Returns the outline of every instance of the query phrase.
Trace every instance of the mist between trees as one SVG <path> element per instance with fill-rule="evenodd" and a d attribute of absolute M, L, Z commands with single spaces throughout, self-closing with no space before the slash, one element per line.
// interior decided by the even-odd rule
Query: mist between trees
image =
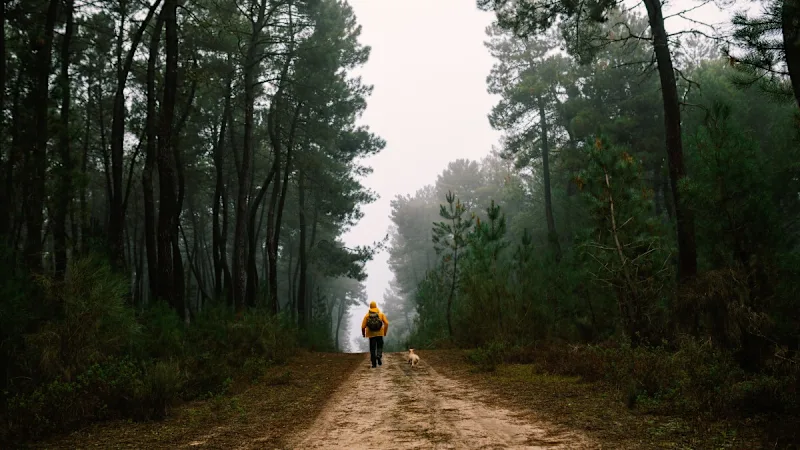
<path fill-rule="evenodd" d="M 666 35 L 660 3 L 645 1 L 649 16 L 615 10 L 610 1 L 589 4 L 485 1 L 478 4 L 497 13 L 498 21 L 488 29 L 486 45 L 496 61 L 486 85 L 500 100 L 488 116 L 493 127 L 503 132 L 502 144 L 481 161 L 453 160 L 434 182 L 411 195 L 398 195 L 392 202 L 389 262 L 395 277 L 383 300 L 394 321 L 389 348 L 459 346 L 477 349 L 470 356 L 480 369 L 492 370 L 501 362 L 533 362 L 544 370 L 604 380 L 618 387 L 631 406 L 641 403 L 660 411 L 673 410 L 722 417 L 764 413 L 797 414 L 799 325 L 797 279 L 800 268 L 798 241 L 798 103 L 791 87 L 800 77 L 790 60 L 800 44 L 792 24 L 778 20 L 794 4 L 771 2 L 764 17 L 735 16 L 733 35 L 710 35 L 696 30 Z"/>
<path fill-rule="evenodd" d="M 72 429 L 102 418 L 163 418 L 176 401 L 224 395 L 234 379 L 257 378 L 267 366 L 284 363 L 297 346 L 326 350 L 344 350 L 342 323 L 352 305 L 365 305 L 364 266 L 386 241 L 347 249 L 340 236 L 363 216 L 359 208 L 377 197 L 359 181 L 371 171 L 362 159 L 383 150 L 385 141 L 357 123 L 372 89 L 351 73 L 367 61 L 370 49 L 358 43 L 360 28 L 347 2 L 334 0 L 132 1 L 16 0 L 2 2 L 0 105 L 0 236 L 4 262 L 0 277 L 0 361 L 3 365 L 0 440 L 12 442 Z M 483 161 L 454 161 L 431 186 L 393 200 L 389 252 L 395 279 L 383 302 L 392 324 L 387 350 L 450 345 L 477 347 L 472 360 L 487 370 L 504 361 L 534 359 L 554 370 L 607 381 L 628 393 L 631 401 L 706 413 L 797 412 L 799 220 L 797 136 L 800 71 L 796 0 L 772 0 L 760 17 L 736 16 L 733 36 L 702 32 L 666 33 L 660 1 L 644 0 L 648 17 L 616 11 L 614 2 L 516 2 L 480 0 L 479 6 L 499 14 L 486 44 L 498 62 L 486 83 L 502 99 L 488 119 L 506 134 L 500 147 Z"/>

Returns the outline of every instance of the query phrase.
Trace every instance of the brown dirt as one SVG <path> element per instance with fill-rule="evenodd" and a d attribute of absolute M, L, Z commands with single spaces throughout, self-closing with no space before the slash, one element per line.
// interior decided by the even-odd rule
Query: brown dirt
<path fill-rule="evenodd" d="M 516 413 L 487 402 L 481 392 L 437 372 L 421 354 L 421 363 L 412 369 L 405 360 L 405 353 L 384 354 L 383 366 L 371 370 L 365 358 L 363 367 L 353 373 L 331 400 L 323 412 L 308 430 L 289 442 L 290 448 L 319 449 L 353 449 L 378 447 L 397 449 L 469 448 L 474 449 L 522 449 L 601 448 L 582 435 L 541 420 L 531 420 Z"/>
<path fill-rule="evenodd" d="M 775 439 L 765 438 L 764 423 L 751 420 L 730 420 L 678 415 L 650 414 L 642 410 L 627 408 L 623 394 L 602 383 L 584 382 L 580 378 L 545 374 L 535 364 L 500 364 L 494 372 L 478 372 L 466 359 L 467 352 L 462 350 L 438 350 L 426 352 L 421 356 L 451 377 L 484 392 L 484 399 L 487 403 L 516 409 L 522 418 L 532 422 L 545 418 L 553 424 L 583 433 L 596 442 L 602 442 L 603 448 L 626 449 L 732 449 L 785 448 L 785 444 L 778 446 Z"/>
<path fill-rule="evenodd" d="M 183 448 L 224 449 L 262 449 L 285 448 L 284 438 L 308 427 L 324 406 L 325 402 L 363 361 L 364 355 L 301 352 L 285 366 L 272 367 L 255 383 L 244 379 L 231 394 L 185 404 L 172 411 L 167 419 L 161 422 L 140 423 L 121 421 L 95 424 L 65 437 L 56 438 L 37 444 L 38 448 L 57 449 L 95 448 L 110 449 L 134 448 L 139 449 Z"/>
<path fill-rule="evenodd" d="M 96 424 L 75 433 L 39 443 L 39 448 L 223 448 L 227 449 L 340 448 L 352 449 L 377 447 L 397 449 L 492 448 L 558 449 L 562 448 L 677 449 L 761 449 L 751 424 L 701 421 L 697 418 L 648 415 L 626 408 L 619 395 L 600 383 L 584 383 L 577 378 L 540 374 L 533 365 L 501 365 L 493 373 L 478 373 L 466 360 L 463 350 L 420 351 L 421 363 L 414 369 L 407 365 L 403 353 L 385 354 L 383 367 L 370 370 L 367 356 L 302 352 L 287 365 L 270 368 L 257 383 L 241 382 L 229 395 L 188 403 L 172 411 L 165 422 L 138 423 L 122 421 Z"/>

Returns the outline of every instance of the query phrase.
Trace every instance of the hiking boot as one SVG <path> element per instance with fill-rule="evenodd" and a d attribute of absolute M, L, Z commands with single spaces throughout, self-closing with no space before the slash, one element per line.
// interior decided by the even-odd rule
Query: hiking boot
<path fill-rule="evenodd" d="M 382 359 L 380 356 L 377 360 L 378 365 L 382 365 Z"/>

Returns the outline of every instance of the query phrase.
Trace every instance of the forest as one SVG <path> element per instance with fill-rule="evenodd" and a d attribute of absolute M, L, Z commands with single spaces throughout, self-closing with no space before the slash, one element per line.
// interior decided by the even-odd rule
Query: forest
<path fill-rule="evenodd" d="M 333 350 L 342 347 L 339 329 L 350 305 L 364 301 L 364 265 L 381 246 L 380 242 L 349 249 L 340 238 L 362 215 L 360 207 L 377 197 L 359 181 L 371 171 L 361 160 L 384 149 L 385 141 L 357 122 L 372 88 L 352 73 L 368 60 L 370 49 L 358 42 L 360 28 L 348 3 L 334 0 L 268 0 L 242 1 L 114 0 L 110 1 L 26 0 L 2 3 L 2 51 L 0 234 L 4 262 L 0 283 L 0 344 L 3 438 L 34 436 L 73 428 L 88 421 L 111 417 L 158 418 L 175 397 L 191 398 L 223 390 L 235 371 L 254 371 L 285 358 L 294 344 Z"/>
<path fill-rule="evenodd" d="M 607 383 L 630 408 L 711 417 L 776 417 L 789 429 L 800 417 L 800 291 L 800 39 L 798 0 L 770 0 L 735 15 L 724 28 L 693 21 L 688 29 L 668 32 L 664 22 L 693 10 L 665 12 L 661 0 L 643 0 L 641 11 L 616 2 L 477 0 L 475 7 L 494 14 L 484 44 L 495 62 L 485 86 L 498 100 L 487 121 L 503 138 L 485 159 L 454 159 L 431 184 L 391 199 L 391 224 L 386 239 L 349 248 L 342 238 L 363 216 L 362 207 L 379 199 L 362 181 L 373 170 L 364 162 L 387 145 L 360 120 L 373 88 L 357 75 L 371 54 L 347 0 L 9 0 L 0 9 L 0 252 L 5 260 L 0 283 L 0 442 L 17 443 L 75 430 L 90 423 L 112 419 L 159 420 L 177 403 L 223 396 L 238 379 L 258 379 L 267 369 L 288 363 L 296 348 L 328 352 L 349 351 L 348 317 L 367 308 L 365 263 L 387 250 L 393 278 L 380 304 L 392 323 L 385 350 L 464 348 L 476 371 L 492 372 L 501 364 L 534 362 L 541 371 Z"/>
<path fill-rule="evenodd" d="M 497 21 L 487 30 L 486 45 L 496 62 L 485 84 L 499 100 L 488 116 L 492 127 L 502 132 L 502 142 L 483 160 L 456 159 L 430 185 L 392 200 L 389 260 L 394 279 L 383 298 L 399 329 L 389 341 L 392 348 L 465 346 L 478 370 L 492 371 L 503 362 L 534 362 L 547 372 L 605 381 L 618 388 L 627 404 L 658 412 L 676 411 L 718 417 L 771 414 L 788 424 L 797 414 L 800 337 L 798 220 L 800 216 L 798 186 L 800 47 L 796 2 L 768 2 L 761 13 L 735 14 L 728 36 L 698 22 L 682 32 L 666 33 L 660 2 L 644 0 L 647 15 L 609 3 L 483 1 L 478 5 L 497 14 Z"/>

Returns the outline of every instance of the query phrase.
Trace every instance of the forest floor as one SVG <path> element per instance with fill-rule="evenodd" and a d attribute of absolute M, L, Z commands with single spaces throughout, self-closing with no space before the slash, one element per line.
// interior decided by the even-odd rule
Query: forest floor
<path fill-rule="evenodd" d="M 582 381 L 579 377 L 572 377 L 543 374 L 532 364 L 499 364 L 494 372 L 479 372 L 467 360 L 465 350 L 441 350 L 430 352 L 419 352 L 421 357 L 441 371 L 446 368 L 447 376 L 469 385 L 484 392 L 484 400 L 490 404 L 499 404 L 519 412 L 518 417 L 534 422 L 545 418 L 553 425 L 583 433 L 594 442 L 600 443 L 598 447 L 569 447 L 575 448 L 634 449 L 724 449 L 795 448 L 791 438 L 787 439 L 778 419 L 738 420 L 714 419 L 676 414 L 650 414 L 638 409 L 628 409 L 623 395 L 603 383 Z"/>
<path fill-rule="evenodd" d="M 601 448 L 581 435 L 542 420 L 533 420 L 499 406 L 497 402 L 485 401 L 483 391 L 471 387 L 467 384 L 444 376 L 425 361 L 414 367 L 407 364 L 404 353 L 384 354 L 383 365 L 373 369 L 368 368 L 366 360 L 363 370 L 357 370 L 336 393 L 320 416 L 310 428 L 289 442 L 290 448 L 317 449 L 354 449 L 359 448 L 416 449 L 540 449 Z"/>
<path fill-rule="evenodd" d="M 256 382 L 241 380 L 233 385 L 228 394 L 215 396 L 207 400 L 189 402 L 171 410 L 167 420 L 156 422 L 115 421 L 95 424 L 72 434 L 38 443 L 34 448 L 61 449 L 155 449 L 170 448 L 233 449 L 286 449 L 285 439 L 310 425 L 322 410 L 327 401 L 355 369 L 364 367 L 364 354 L 346 354 L 300 351 L 288 364 L 269 368 Z"/>
<path fill-rule="evenodd" d="M 627 408 L 618 396 L 599 383 L 585 383 L 575 378 L 536 374 L 531 365 L 501 365 L 493 373 L 479 373 L 465 360 L 463 351 L 420 351 L 421 363 L 412 369 L 406 362 L 404 353 L 384 354 L 383 366 L 371 370 L 367 354 L 300 353 L 288 365 L 270 368 L 257 383 L 242 383 L 229 394 L 176 407 L 166 421 L 145 423 L 119 422 L 99 423 L 65 437 L 40 443 L 47 448 L 219 448 L 242 449 L 325 448 L 448 449 L 452 448 L 587 449 L 616 448 L 729 449 L 762 448 L 754 424 L 709 423 L 688 418 L 646 415 Z"/>

